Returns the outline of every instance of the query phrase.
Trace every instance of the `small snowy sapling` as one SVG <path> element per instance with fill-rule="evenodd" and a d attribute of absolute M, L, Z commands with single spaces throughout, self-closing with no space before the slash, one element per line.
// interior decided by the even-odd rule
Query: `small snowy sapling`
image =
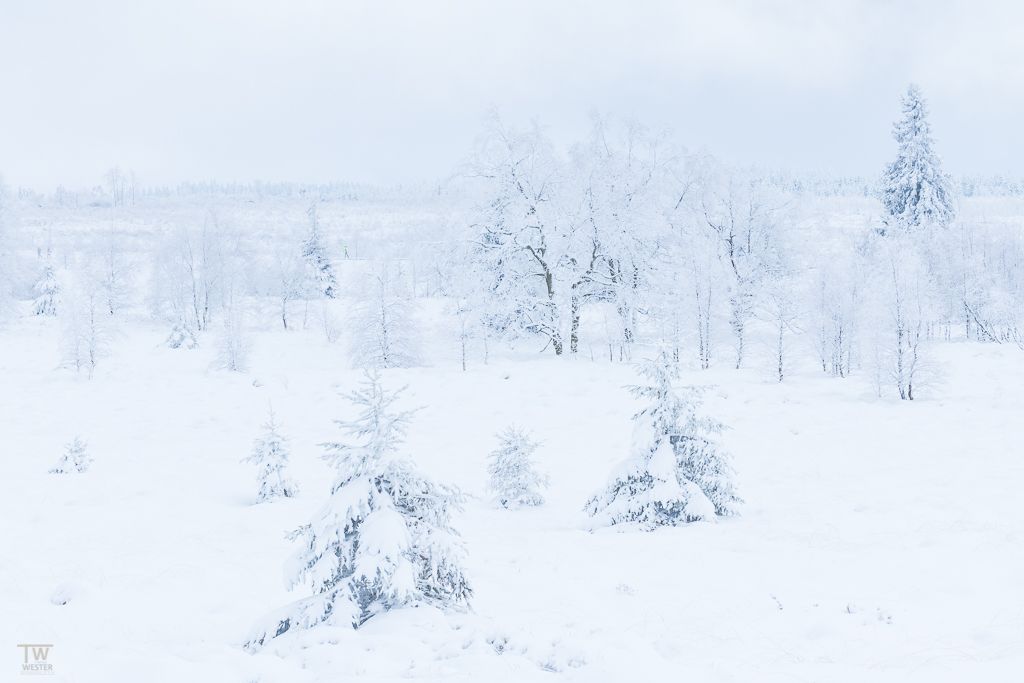
<path fill-rule="evenodd" d="M 283 473 L 283 469 L 287 466 L 289 453 L 287 446 L 288 439 L 278 433 L 279 426 L 275 422 L 273 410 L 271 408 L 269 420 L 261 425 L 262 434 L 255 439 L 252 452 L 243 462 L 250 462 L 257 466 L 257 479 L 259 486 L 256 503 L 268 501 L 276 497 L 292 497 L 298 494 L 297 484 Z"/>
<path fill-rule="evenodd" d="M 464 550 L 450 523 L 451 513 L 462 509 L 463 496 L 457 488 L 440 484 L 415 469 L 410 459 L 398 450 L 413 412 L 390 412 L 401 392 L 388 392 L 381 387 L 379 373 L 373 372 L 348 398 L 363 410 L 353 422 L 336 422 L 356 443 L 325 443 L 325 459 L 338 470 L 328 501 L 307 524 L 289 535 L 303 544 L 286 566 L 286 582 L 291 588 L 309 579 L 315 594 L 271 613 L 255 627 L 246 644 L 247 650 L 256 651 L 268 640 L 292 629 L 307 629 L 320 624 L 357 628 L 377 613 L 418 603 L 457 608 L 465 607 L 472 592 L 462 568 Z"/>
<path fill-rule="evenodd" d="M 657 359 L 640 363 L 638 370 L 652 384 L 628 387 L 633 396 L 650 401 L 649 405 L 634 416 L 634 428 L 630 456 L 613 470 L 606 488 L 589 500 L 585 509 L 594 519 L 595 527 L 631 522 L 646 528 L 712 519 L 717 515 L 733 515 L 742 501 L 735 492 L 729 454 L 713 438 L 725 429 L 724 425 L 710 418 L 696 415 L 706 388 L 693 386 L 674 388 L 671 382 L 678 377 L 678 369 L 664 350 Z"/>
<path fill-rule="evenodd" d="M 85 450 L 87 444 L 77 435 L 73 441 L 65 446 L 65 451 L 61 458 L 54 467 L 49 470 L 49 473 L 59 474 L 86 471 L 92 462 L 92 457 Z"/>
<path fill-rule="evenodd" d="M 536 472 L 531 457 L 539 444 L 531 439 L 522 429 L 511 426 L 498 435 L 500 447 L 489 455 L 488 472 L 491 476 L 488 488 L 491 492 L 496 494 L 496 500 L 504 507 L 518 507 L 522 505 L 540 505 L 545 501 L 539 492 L 540 487 L 547 487 L 548 477 Z"/>
<path fill-rule="evenodd" d="M 34 286 L 39 295 L 33 302 L 33 314 L 38 315 L 55 316 L 57 313 L 57 299 L 60 293 L 60 287 L 52 263 L 48 262 L 45 264 L 42 279 Z"/>

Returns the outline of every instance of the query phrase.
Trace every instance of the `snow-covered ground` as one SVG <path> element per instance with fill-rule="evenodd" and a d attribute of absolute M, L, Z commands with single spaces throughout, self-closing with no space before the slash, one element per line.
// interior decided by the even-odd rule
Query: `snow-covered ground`
<path fill-rule="evenodd" d="M 581 507 L 627 451 L 636 404 L 622 387 L 637 380 L 626 364 L 519 355 L 461 369 L 453 362 L 383 373 L 388 388 L 409 384 L 401 408 L 422 407 L 409 430 L 408 450 L 422 469 L 474 496 L 454 522 L 465 540 L 475 595 L 470 614 L 445 614 L 429 608 L 406 609 L 374 618 L 358 631 L 325 627 L 283 635 L 255 656 L 240 647 L 252 625 L 267 613 L 308 593 L 283 589 L 282 566 L 295 547 L 284 535 L 307 521 L 325 500 L 332 475 L 316 444 L 340 436 L 332 420 L 353 418 L 352 407 L 338 393 L 353 389 L 360 373 L 349 368 L 342 348 L 311 332 L 261 332 L 248 374 L 211 370 L 212 342 L 196 350 L 168 349 L 165 328 L 131 326 L 93 378 L 59 369 L 54 319 L 22 318 L 0 332 L 0 407 L 3 473 L 0 484 L 0 635 L 8 654 L 0 660 L 3 681 L 19 673 L 25 643 L 49 644 L 54 680 L 278 683 L 345 680 L 364 673 L 366 680 L 466 680 L 915 681 L 1020 680 L 1024 666 L 1024 458 L 1024 353 L 1008 346 L 955 343 L 936 346 L 947 380 L 912 402 L 878 398 L 863 378 L 831 379 L 809 368 L 780 385 L 722 364 L 706 372 L 684 372 L 683 383 L 713 384 L 705 410 L 733 428 L 722 438 L 733 454 L 746 504 L 738 517 L 645 533 L 614 528 L 589 533 Z M 511 511 L 494 507 L 486 495 L 486 454 L 496 447 L 495 433 L 515 422 L 544 442 L 534 457 L 551 479 L 544 506 Z M 298 497 L 255 506 L 256 483 L 246 457 L 271 402 L 294 451 L 289 471 L 302 488 Z M 76 434 L 86 440 L 95 463 L 83 474 L 47 474 Z"/>

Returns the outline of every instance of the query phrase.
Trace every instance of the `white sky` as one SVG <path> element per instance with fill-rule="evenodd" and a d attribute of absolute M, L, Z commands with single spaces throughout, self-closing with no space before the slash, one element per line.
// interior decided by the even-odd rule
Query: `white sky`
<path fill-rule="evenodd" d="M 857 0 L 712 0 L 701 2 L 497 1 L 284 1 L 66 2 L 0 0 L 0 170 L 11 184 L 45 190 L 96 185 L 111 165 L 139 172 L 145 184 L 175 184 L 184 180 L 410 181 L 443 177 L 469 152 L 487 106 L 493 102 L 513 124 L 537 117 L 560 142 L 585 136 L 590 110 L 635 115 L 650 126 L 673 128 L 675 140 L 693 149 L 704 146 L 727 161 L 865 174 L 878 172 L 896 149 L 889 132 L 908 81 L 917 81 L 930 101 L 932 126 L 948 172 L 1024 174 L 1024 3 Z"/>

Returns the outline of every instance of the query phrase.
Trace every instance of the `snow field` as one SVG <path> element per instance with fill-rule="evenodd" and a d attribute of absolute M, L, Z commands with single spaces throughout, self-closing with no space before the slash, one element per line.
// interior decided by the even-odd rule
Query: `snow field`
<path fill-rule="evenodd" d="M 56 320 L 24 317 L 0 333 L 5 478 L 0 479 L 0 606 L 0 641 L 11 645 L 2 670 L 15 676 L 21 642 L 54 643 L 51 659 L 57 681 L 332 681 L 360 675 L 368 680 L 477 680 L 912 681 L 1015 680 L 1024 665 L 1024 551 L 1021 544 L 1021 421 L 1024 396 L 1024 354 L 1005 346 L 960 343 L 935 346 L 938 359 L 948 362 L 946 382 L 912 403 L 877 398 L 863 378 L 835 380 L 807 370 L 778 385 L 724 363 L 704 372 L 684 371 L 682 383 L 712 384 L 703 411 L 730 426 L 721 441 L 734 453 L 744 505 L 738 517 L 643 533 L 619 526 L 588 533 L 583 505 L 627 452 L 636 403 L 622 387 L 638 380 L 626 364 L 525 355 L 472 363 L 464 374 L 453 361 L 382 374 L 385 387 L 411 386 L 398 408 L 425 407 L 414 417 L 406 447 L 422 470 L 475 496 L 454 522 L 467 545 L 474 613 L 445 615 L 431 608 L 399 610 L 373 619 L 358 631 L 325 627 L 284 635 L 255 656 L 240 648 L 253 622 L 309 592 L 283 590 L 282 566 L 296 546 L 284 538 L 324 503 L 333 474 L 315 444 L 341 436 L 332 419 L 352 419 L 352 408 L 340 395 L 360 379 L 340 345 L 329 345 L 315 332 L 259 332 L 248 374 L 210 370 L 214 334 L 202 335 L 200 350 L 168 350 L 165 328 L 132 325 L 93 377 L 56 369 Z M 544 443 L 533 456 L 550 481 L 545 505 L 509 511 L 494 507 L 487 492 L 486 455 L 497 446 L 496 433 L 513 422 Z M 270 402 L 293 451 L 287 472 L 300 483 L 299 497 L 256 506 L 254 467 L 243 464 Z M 46 474 L 75 435 L 81 433 L 95 462 L 83 474 Z"/>

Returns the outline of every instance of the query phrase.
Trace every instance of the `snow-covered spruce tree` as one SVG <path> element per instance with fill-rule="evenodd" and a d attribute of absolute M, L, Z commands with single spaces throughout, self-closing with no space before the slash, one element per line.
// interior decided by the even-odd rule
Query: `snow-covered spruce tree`
<path fill-rule="evenodd" d="M 40 281 L 34 286 L 39 295 L 35 300 L 33 306 L 33 311 L 35 315 L 57 316 L 57 305 L 56 301 L 60 292 L 60 288 L 52 262 L 48 260 L 43 270 L 43 274 Z"/>
<path fill-rule="evenodd" d="M 329 499 L 309 523 L 290 535 L 304 544 L 286 565 L 286 581 L 290 588 L 309 580 L 315 594 L 268 615 L 252 632 L 245 647 L 254 652 L 269 639 L 293 629 L 306 629 L 322 624 L 357 628 L 379 612 L 420 603 L 459 608 L 467 604 L 472 592 L 461 565 L 464 551 L 450 520 L 452 512 L 462 510 L 463 495 L 457 488 L 440 484 L 415 469 L 410 459 L 399 452 L 412 412 L 391 412 L 391 407 L 402 391 L 388 392 L 381 387 L 379 374 L 375 370 L 348 398 L 363 410 L 354 422 L 336 421 L 358 443 L 325 443 L 325 459 L 338 470 Z"/>
<path fill-rule="evenodd" d="M 287 438 L 278 433 L 279 426 L 275 422 L 273 410 L 271 408 L 269 420 L 261 425 L 262 434 L 255 439 L 252 452 L 243 462 L 253 463 L 257 468 L 257 479 L 259 486 L 256 503 L 266 502 L 276 497 L 292 497 L 298 494 L 297 484 L 282 472 L 287 465 L 289 453 L 287 445 Z"/>
<path fill-rule="evenodd" d="M 649 380 L 651 384 L 628 387 L 633 396 L 650 401 L 649 405 L 634 416 L 634 428 L 630 455 L 614 469 L 605 488 L 588 501 L 585 510 L 593 517 L 595 527 L 632 522 L 646 528 L 712 519 L 717 515 L 733 515 L 742 501 L 736 494 L 729 454 L 713 438 L 725 429 L 722 424 L 710 418 L 696 415 L 706 388 L 694 386 L 674 388 L 672 382 L 678 378 L 678 369 L 665 350 L 657 358 L 639 364 L 639 373 Z"/>
<path fill-rule="evenodd" d="M 393 261 L 381 260 L 375 264 L 374 271 L 366 274 L 361 300 L 353 321 L 350 348 L 354 364 L 358 367 L 383 369 L 409 367 L 417 363 L 415 323 L 412 318 L 413 302 L 406 294 L 400 272 Z"/>
<path fill-rule="evenodd" d="M 524 505 L 543 505 L 544 499 L 539 492 L 540 488 L 548 486 L 548 476 L 537 473 L 531 457 L 539 444 L 529 438 L 528 434 L 512 425 L 497 436 L 500 443 L 499 448 L 489 455 L 488 472 L 491 478 L 488 487 L 502 506 L 515 508 Z"/>
<path fill-rule="evenodd" d="M 307 289 L 310 298 L 334 298 L 337 293 L 337 283 L 334 276 L 325 237 L 318 217 L 316 203 L 310 204 L 306 212 L 309 222 L 309 232 L 306 238 L 302 243 L 301 254 L 306 266 Z"/>
<path fill-rule="evenodd" d="M 86 443 L 82 441 L 80 437 L 76 436 L 72 443 L 65 445 L 65 451 L 61 458 L 49 472 L 55 474 L 60 474 L 76 472 L 80 473 L 86 471 L 93 460 L 91 456 L 86 453 Z"/>
<path fill-rule="evenodd" d="M 882 181 L 882 201 L 889 214 L 907 227 L 915 228 L 927 224 L 938 226 L 948 225 L 954 217 L 953 189 L 949 178 L 941 170 L 941 158 L 932 149 L 933 140 L 927 118 L 928 112 L 925 101 L 917 84 L 911 84 L 902 100 L 903 119 L 893 125 L 893 136 L 899 145 L 897 157 L 886 169 Z"/>

